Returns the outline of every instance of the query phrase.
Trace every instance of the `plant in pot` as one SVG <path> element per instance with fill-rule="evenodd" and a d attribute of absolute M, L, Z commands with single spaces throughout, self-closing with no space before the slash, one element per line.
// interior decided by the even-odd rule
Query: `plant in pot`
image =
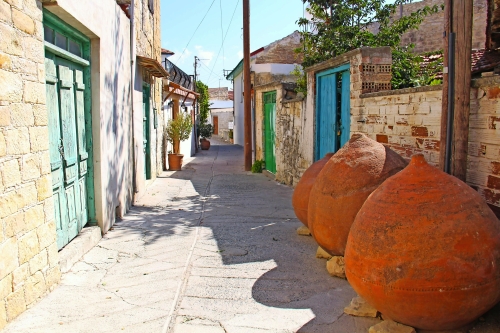
<path fill-rule="evenodd" d="M 233 131 L 231 128 L 229 131 L 229 137 L 230 143 L 234 144 L 232 143 L 234 143 L 233 135 Z"/>
<path fill-rule="evenodd" d="M 211 137 L 213 132 L 213 128 L 211 124 L 207 124 L 205 123 L 201 125 L 200 126 L 200 134 L 201 138 L 200 141 L 200 145 L 202 150 L 208 150 L 210 147 L 210 141 L 206 139 Z"/>
<path fill-rule="evenodd" d="M 168 156 L 169 170 L 173 171 L 177 171 L 181 170 L 183 156 L 180 152 L 180 142 L 188 139 L 190 135 L 192 130 L 192 126 L 191 115 L 188 113 L 182 113 L 182 112 L 177 115 L 175 119 L 169 120 L 165 129 L 165 139 L 173 145 L 173 153 L 169 152 Z"/>

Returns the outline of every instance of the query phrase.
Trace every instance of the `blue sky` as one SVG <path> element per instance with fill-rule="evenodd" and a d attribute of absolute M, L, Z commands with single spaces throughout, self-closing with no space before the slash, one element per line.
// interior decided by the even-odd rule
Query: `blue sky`
<path fill-rule="evenodd" d="M 194 56 L 204 59 L 198 69 L 199 79 L 211 87 L 228 87 L 232 88 L 232 84 L 223 77 L 223 69 L 230 70 L 234 68 L 242 58 L 243 45 L 242 34 L 242 0 L 184 0 L 180 1 L 166 0 L 161 0 L 161 31 L 162 47 L 177 53 L 169 59 L 188 74 L 194 74 Z M 271 43 L 288 35 L 299 28 L 295 23 L 303 14 L 303 4 L 301 0 L 250 0 L 251 10 L 251 51 Z M 222 32 L 226 35 L 222 49 Z M 221 7 L 222 9 L 222 30 L 221 27 Z M 200 22 L 202 22 L 197 31 L 195 31 Z M 207 14 L 203 22 L 202 18 Z"/>

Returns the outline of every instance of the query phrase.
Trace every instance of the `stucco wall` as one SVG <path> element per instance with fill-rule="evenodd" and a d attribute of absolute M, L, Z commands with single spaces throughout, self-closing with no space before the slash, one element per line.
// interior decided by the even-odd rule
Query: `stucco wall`
<path fill-rule="evenodd" d="M 50 168 L 48 118 L 46 106 L 43 33 L 41 3 L 33 0 L 0 1 L 0 176 L 0 330 L 55 286 L 60 279 L 59 260 L 56 237 Z"/>

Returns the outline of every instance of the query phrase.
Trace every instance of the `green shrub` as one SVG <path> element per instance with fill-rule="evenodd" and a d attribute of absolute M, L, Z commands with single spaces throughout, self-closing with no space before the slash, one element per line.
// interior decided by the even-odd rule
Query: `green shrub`
<path fill-rule="evenodd" d="M 213 133 L 213 128 L 211 124 L 209 124 L 203 123 L 205 124 L 200 124 L 199 129 L 200 135 L 202 139 L 207 139 L 211 137 Z"/>
<path fill-rule="evenodd" d="M 253 164 L 251 168 L 252 173 L 262 173 L 262 172 L 264 165 L 264 161 L 262 160 L 256 160 Z"/>

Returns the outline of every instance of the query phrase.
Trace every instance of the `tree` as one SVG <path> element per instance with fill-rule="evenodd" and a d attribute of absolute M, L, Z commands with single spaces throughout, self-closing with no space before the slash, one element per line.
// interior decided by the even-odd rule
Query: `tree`
<path fill-rule="evenodd" d="M 202 124 L 206 123 L 209 115 L 209 99 L 208 86 L 201 81 L 197 81 L 196 83 L 196 87 L 197 91 L 200 95 L 198 99 L 199 107 L 199 116 L 200 124 Z"/>
<path fill-rule="evenodd" d="M 397 0 L 392 4 L 386 4 L 384 0 L 301 0 L 309 3 L 308 11 L 313 17 L 309 20 L 305 18 L 300 18 L 297 23 L 305 29 L 301 32 L 303 48 L 296 51 L 304 53 L 303 67 L 307 67 L 363 46 L 372 47 L 390 46 L 393 50 L 406 51 L 400 47 L 401 36 L 406 32 L 412 29 L 416 29 L 427 15 L 438 11 L 438 6 L 426 6 L 409 15 L 396 19 L 396 10 L 400 5 L 410 2 L 410 0 Z"/>

